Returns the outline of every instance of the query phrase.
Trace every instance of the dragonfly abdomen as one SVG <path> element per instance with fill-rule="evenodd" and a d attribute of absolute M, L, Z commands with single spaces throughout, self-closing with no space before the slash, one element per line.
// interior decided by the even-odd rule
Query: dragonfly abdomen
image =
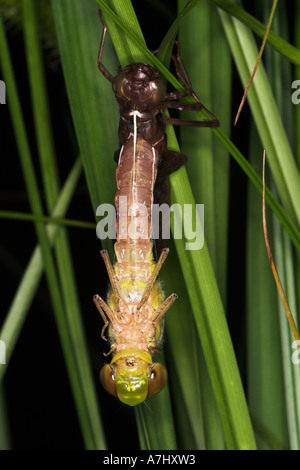
<path fill-rule="evenodd" d="M 131 136 L 120 151 L 119 163 L 116 174 L 117 184 L 118 189 L 115 199 L 115 203 L 117 214 L 117 222 L 116 227 L 117 237 L 117 241 L 132 247 L 136 244 L 136 249 L 132 249 L 126 253 L 130 255 L 130 262 L 134 264 L 135 256 L 138 263 L 144 256 L 150 256 L 149 247 L 151 235 L 151 214 L 153 199 L 153 190 L 157 172 L 157 168 L 159 157 L 158 152 L 145 140 L 138 135 L 136 140 Z"/>

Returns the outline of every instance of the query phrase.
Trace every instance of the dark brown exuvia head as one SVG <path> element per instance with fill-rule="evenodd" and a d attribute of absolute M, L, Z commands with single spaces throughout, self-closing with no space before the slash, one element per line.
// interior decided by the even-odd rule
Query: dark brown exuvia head
<path fill-rule="evenodd" d="M 165 93 L 165 88 L 163 83 L 160 79 L 158 73 L 154 68 L 147 64 L 141 63 L 133 63 L 128 65 L 118 73 L 113 82 L 113 89 L 120 107 L 120 112 L 127 112 L 133 110 L 137 110 L 141 112 L 155 108 L 157 108 L 159 103 L 163 100 Z"/>

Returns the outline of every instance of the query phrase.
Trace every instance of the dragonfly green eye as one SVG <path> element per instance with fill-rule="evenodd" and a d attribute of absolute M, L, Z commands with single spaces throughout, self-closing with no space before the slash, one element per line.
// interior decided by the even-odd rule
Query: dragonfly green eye
<path fill-rule="evenodd" d="M 124 403 L 130 406 L 134 406 L 139 404 L 143 402 L 146 398 L 148 394 L 148 380 L 147 376 L 138 377 L 126 376 L 120 376 L 120 375 L 116 377 L 116 385 L 117 395 L 120 400 Z"/>
<path fill-rule="evenodd" d="M 117 396 L 117 393 L 116 386 L 112 369 L 110 365 L 106 364 L 102 367 L 102 368 L 100 372 L 100 380 L 103 387 L 107 392 L 114 396 Z"/>
<path fill-rule="evenodd" d="M 151 371 L 149 383 L 148 396 L 152 396 L 160 392 L 166 383 L 167 381 L 167 371 L 165 367 L 161 364 L 159 363 L 154 363 L 151 369 Z"/>

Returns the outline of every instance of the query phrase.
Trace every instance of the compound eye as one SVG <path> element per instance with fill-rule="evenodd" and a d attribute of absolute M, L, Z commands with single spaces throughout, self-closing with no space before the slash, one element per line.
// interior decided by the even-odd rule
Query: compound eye
<path fill-rule="evenodd" d="M 168 377 L 166 368 L 161 364 L 159 363 L 154 363 L 151 369 L 150 377 L 149 381 L 148 396 L 152 396 L 160 392 L 166 383 L 167 381 L 167 377 Z"/>
<path fill-rule="evenodd" d="M 115 381 L 112 368 L 109 364 L 105 364 L 100 371 L 100 380 L 103 387 L 107 392 L 114 396 L 117 396 Z"/>

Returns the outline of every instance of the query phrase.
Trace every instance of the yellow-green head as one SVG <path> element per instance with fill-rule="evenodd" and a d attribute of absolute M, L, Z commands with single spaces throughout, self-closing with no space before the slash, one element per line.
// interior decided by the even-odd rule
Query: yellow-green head
<path fill-rule="evenodd" d="M 147 396 L 151 396 L 160 392 L 164 386 L 167 380 L 167 372 L 164 366 L 158 363 L 152 363 L 152 359 L 149 353 L 134 349 L 119 351 L 113 358 L 110 364 L 104 365 L 100 372 L 100 379 L 103 386 L 108 393 L 118 397 L 120 401 L 130 406 L 134 406 L 143 402 Z"/>

